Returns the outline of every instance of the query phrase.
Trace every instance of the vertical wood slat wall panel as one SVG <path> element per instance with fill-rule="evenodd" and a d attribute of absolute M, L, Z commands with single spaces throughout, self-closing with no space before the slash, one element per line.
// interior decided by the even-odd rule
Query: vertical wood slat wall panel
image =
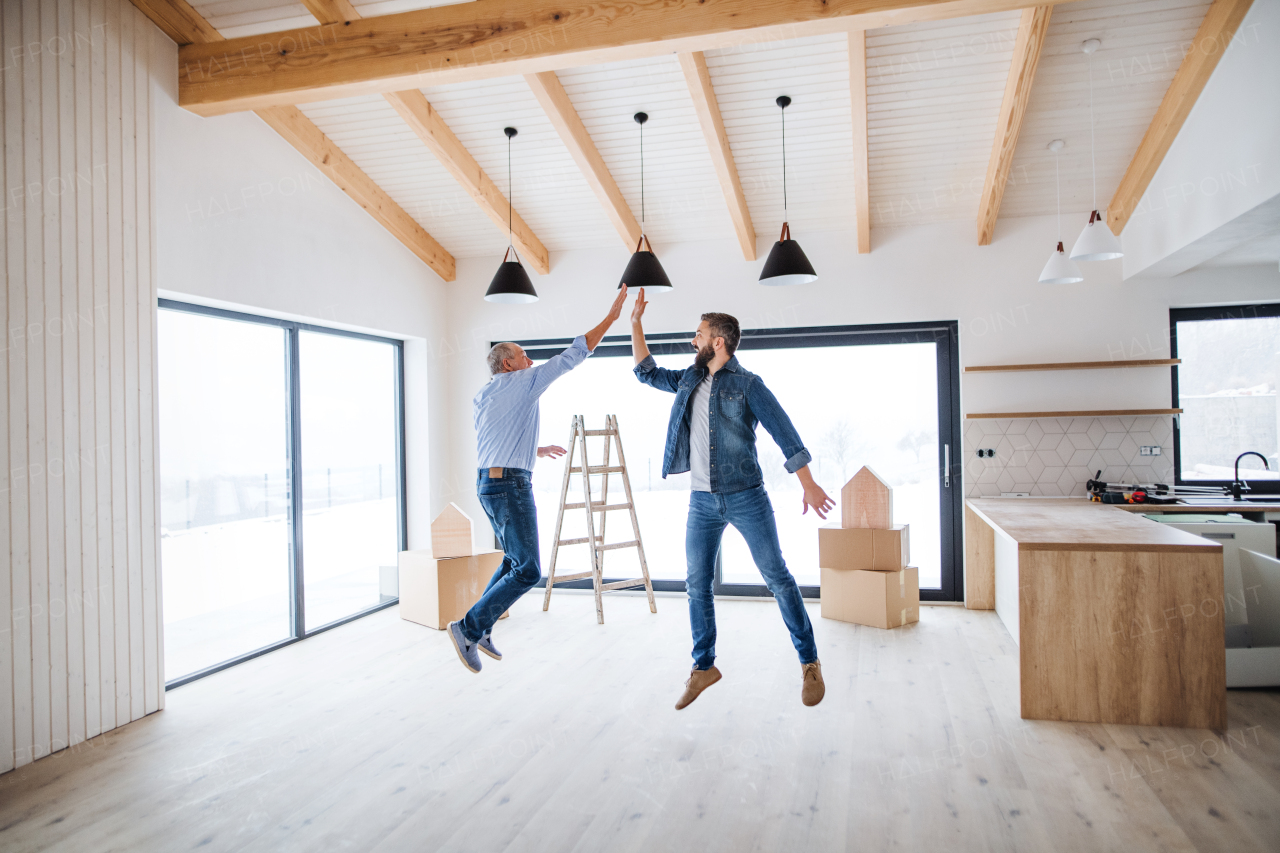
<path fill-rule="evenodd" d="M 22 0 L 0 4 L 4 160 L 0 167 L 6 221 L 0 256 L 7 283 L 0 293 L 6 332 L 0 359 L 0 448 L 5 506 L 0 522 L 0 549 L 9 567 L 0 584 L 0 611 L 10 615 L 0 635 L 0 773 L 31 762 L 164 707 L 163 647 L 158 542 L 158 499 L 153 214 L 153 47 L 159 32 L 126 0 Z"/>
<path fill-rule="evenodd" d="M 48 636 L 44 626 L 42 601 L 47 597 L 47 496 L 43 478 L 34 476 L 40 460 L 44 457 L 44 365 L 41 321 L 44 315 L 43 283 L 43 192 L 30 192 L 31 187 L 42 188 L 40 86 L 42 81 L 40 64 L 23 55 L 23 153 L 26 176 L 24 203 L 26 314 L 27 324 L 24 351 L 26 359 L 26 449 L 21 483 L 27 487 L 26 601 L 27 659 L 18 656 L 15 662 L 25 670 L 18 686 L 16 732 L 27 731 L 27 739 L 19 739 L 16 748 L 21 751 L 38 744 L 48 742 L 49 726 L 48 703 Z M 39 43 L 39 0 L 24 0 L 22 18 L 23 46 Z"/>
<path fill-rule="evenodd" d="M 107 120 L 107 50 L 107 5 L 118 0 L 91 0 L 92 33 L 104 33 L 92 47 L 91 137 L 96 169 L 101 164 L 101 183 L 94 183 L 93 263 L 94 349 L 96 484 L 97 493 L 95 530 L 98 552 L 97 568 L 99 632 L 99 733 L 116 727 L 115 707 L 113 554 L 111 544 L 111 484 L 109 276 L 110 270 L 108 221 Z"/>
<path fill-rule="evenodd" d="M 2 487 L 5 500 L 0 516 L 0 554 L 11 559 L 11 490 L 9 462 L 9 441 L 11 406 L 9 395 L 10 351 L 14 340 L 7 322 L 4 331 L 4 345 L 0 352 L 0 463 L 5 464 Z M 0 582 L 0 613 L 11 614 L 8 623 L 0 633 L 0 688 L 9 696 L 13 696 L 13 627 L 15 610 L 12 597 L 11 560 L 10 574 Z M 9 288 L 14 280 L 14 271 L 10 265 L 9 224 L 11 217 L 9 188 L 14 185 L 10 178 L 10 161 L 8 155 L 0 169 L 0 192 L 4 201 L 5 229 L 0 238 L 0 269 L 4 272 L 5 284 L 0 287 L 0 314 L 12 321 L 9 309 Z M 0 701 L 0 773 L 14 768 L 13 703 Z M 11 126 L 5 107 L 12 101 L 9 86 L 11 75 L 6 74 L 5 79 L 0 81 L 0 148 L 7 152 L 10 144 L 9 130 Z M 9 55 L 9 16 L 0 5 L 0 48 L 5 56 Z"/>

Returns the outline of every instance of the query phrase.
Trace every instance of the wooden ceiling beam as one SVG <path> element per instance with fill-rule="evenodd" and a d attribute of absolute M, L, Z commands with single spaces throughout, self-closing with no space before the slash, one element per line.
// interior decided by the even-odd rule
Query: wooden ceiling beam
<path fill-rule="evenodd" d="M 508 201 L 419 89 L 385 94 L 386 99 L 481 209 L 505 234 L 508 230 Z M 550 272 L 548 250 L 516 211 L 511 213 L 511 239 L 520 256 L 541 276 Z"/>
<path fill-rule="evenodd" d="M 756 260 L 756 237 L 742 187 L 731 150 L 705 58 L 703 52 L 687 52 L 676 55 L 684 75 L 707 146 L 724 196 L 737 238 L 746 260 Z"/>
<path fill-rule="evenodd" d="M 753 0 L 749 3 L 699 0 L 569 0 L 551 5 L 543 0 L 484 0 L 233 39 L 219 45 L 192 43 L 179 51 L 179 104 L 195 113 L 209 115 L 518 74 L 535 74 L 569 67 L 870 28 L 960 17 L 1025 8 L 1028 0 Z"/>
<path fill-rule="evenodd" d="M 854 174 L 855 209 L 857 236 L 857 251 L 862 254 L 871 252 L 869 198 L 869 162 L 868 139 L 866 54 L 865 31 L 857 30 L 849 33 L 850 90 L 851 94 L 853 135 L 852 162 Z"/>
<path fill-rule="evenodd" d="M 1048 29 L 1053 7 L 1046 5 L 1023 9 L 1015 43 L 1010 70 L 1007 78 L 993 144 L 979 204 L 977 220 L 978 245 L 989 245 L 993 238 L 996 222 L 1015 154 L 1021 127 L 1025 116 L 1035 75 Z"/>
<path fill-rule="evenodd" d="M 550 71 L 525 76 L 525 79 L 615 228 L 629 250 L 634 251 L 641 235 L 641 229 L 599 152 L 555 73 Z"/>
<path fill-rule="evenodd" d="M 490 219 L 504 232 L 510 230 L 511 240 L 519 255 L 541 276 L 550 272 L 548 251 L 524 220 L 515 212 L 508 218 L 508 201 L 419 89 L 411 89 L 398 92 L 384 93 L 384 97 L 444 167 Z M 301 0 L 320 24 L 330 24 L 361 19 L 361 15 L 348 0 Z"/>
<path fill-rule="evenodd" d="M 329 24 L 362 19 L 363 17 L 348 0 L 299 0 L 321 24 Z"/>
<path fill-rule="evenodd" d="M 456 260 L 420 225 L 392 199 L 312 122 L 300 111 L 290 105 L 257 110 L 256 114 L 278 133 L 439 276 L 446 282 L 456 278 Z M 133 4 L 179 45 L 187 43 L 213 43 L 223 40 L 223 36 L 184 0 L 132 0 Z"/>
<path fill-rule="evenodd" d="M 1182 126 L 1252 4 L 1252 0 L 1214 0 L 1206 14 L 1154 116 L 1107 209 L 1106 220 L 1114 234 L 1120 234 L 1138 205 Z"/>
<path fill-rule="evenodd" d="M 436 240 L 365 173 L 354 162 L 296 107 L 276 107 L 255 111 L 260 117 L 360 206 L 389 231 L 445 281 L 452 281 L 456 278 L 455 260 Z"/>
<path fill-rule="evenodd" d="M 224 37 L 184 0 L 131 0 L 132 4 L 141 11 L 179 46 L 195 43 L 210 43 L 224 41 Z"/>

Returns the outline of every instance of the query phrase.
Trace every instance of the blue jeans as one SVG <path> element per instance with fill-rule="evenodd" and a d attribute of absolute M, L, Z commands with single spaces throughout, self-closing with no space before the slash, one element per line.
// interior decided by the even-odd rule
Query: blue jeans
<path fill-rule="evenodd" d="M 764 487 L 761 485 L 727 494 L 693 491 L 691 495 L 686 531 L 687 581 L 695 669 L 706 670 L 714 664 L 716 633 L 713 592 L 715 562 L 726 524 L 732 524 L 745 539 L 757 567 L 778 604 L 802 664 L 818 660 L 812 626 L 804 606 L 802 595 L 781 554 L 773 508 Z"/>
<path fill-rule="evenodd" d="M 526 592 L 537 584 L 541 577 L 536 507 L 532 492 L 530 471 L 506 468 L 502 479 L 490 479 L 487 468 L 479 470 L 477 480 L 477 494 L 505 555 L 502 563 L 490 580 L 485 591 L 461 621 L 462 634 L 470 642 L 477 642 L 489 631 L 501 615 Z"/>

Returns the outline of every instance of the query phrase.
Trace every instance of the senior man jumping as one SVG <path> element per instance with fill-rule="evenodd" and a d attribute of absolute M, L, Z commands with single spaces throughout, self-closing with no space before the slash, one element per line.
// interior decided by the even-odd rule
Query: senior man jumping
<path fill-rule="evenodd" d="M 497 661 L 503 658 L 492 642 L 491 631 L 497 619 L 541 578 L 536 506 L 531 487 L 531 472 L 537 457 L 557 458 L 567 451 L 557 445 L 538 447 L 540 417 L 539 398 L 556 379 L 573 369 L 589 356 L 620 314 L 628 291 L 622 287 L 603 322 L 579 337 L 565 350 L 537 367 L 518 344 L 507 342 L 494 345 L 487 356 L 491 379 L 474 398 L 473 407 L 478 449 L 477 494 L 505 556 L 502 563 L 491 579 L 483 595 L 461 620 L 448 624 L 448 633 L 463 664 L 473 672 L 481 672 L 480 651 Z"/>

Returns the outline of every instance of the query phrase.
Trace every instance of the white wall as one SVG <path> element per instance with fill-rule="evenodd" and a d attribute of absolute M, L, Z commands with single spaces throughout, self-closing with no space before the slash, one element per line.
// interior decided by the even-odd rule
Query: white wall
<path fill-rule="evenodd" d="M 733 242 L 656 246 L 676 289 L 653 299 L 646 316 L 647 332 L 692 331 L 704 310 L 734 313 L 745 328 L 958 320 L 962 365 L 1168 357 L 1168 307 L 1280 299 L 1280 273 L 1273 267 L 1216 269 L 1158 282 L 1122 282 L 1119 262 L 1083 264 L 1087 281 L 1075 286 L 1043 286 L 1035 281 L 1056 240 L 1054 217 L 1000 220 L 993 245 L 976 246 L 971 221 L 957 221 L 873 232 L 873 252 L 858 256 L 851 233 L 796 234 L 820 276 L 818 284 L 788 288 L 766 288 L 756 282 L 770 243 L 762 239 L 757 263 L 745 262 Z M 586 331 L 604 316 L 629 253 L 620 245 L 615 249 L 555 254 L 551 275 L 533 278 L 541 300 L 529 306 L 492 305 L 481 298 L 498 259 L 461 260 L 451 299 L 447 353 L 453 377 L 449 411 L 452 437 L 450 499 L 483 518 L 473 494 L 475 455 L 470 399 L 489 378 L 482 359 L 490 340 L 567 337 Z M 1170 391 L 1167 370 L 1119 370 L 973 376 L 962 379 L 962 406 L 966 412 L 1169 407 Z M 620 381 L 633 381 L 627 364 L 619 363 Z M 611 333 L 629 333 L 625 314 Z M 1083 223 L 1087 211 L 1063 218 Z"/>
<path fill-rule="evenodd" d="M 1280 222 L 1280 49 L 1280 2 L 1254 2 L 1152 180 L 1122 235 L 1125 276 L 1172 276 L 1263 234 L 1274 233 Z"/>
<path fill-rule="evenodd" d="M 428 413 L 445 409 L 448 378 L 433 350 L 443 332 L 450 287 L 261 120 L 250 112 L 204 119 L 177 107 L 176 47 L 168 42 L 165 60 L 175 72 L 165 76 L 156 102 L 158 279 L 161 296 L 405 339 L 409 547 L 429 541 L 429 522 L 442 506 L 442 492 L 431 461 L 448 451 L 445 430 L 429 428 Z"/>
<path fill-rule="evenodd" d="M 0 445 L 4 510 L 0 514 L 0 611 L 10 615 L 0 632 L 0 772 L 21 766 L 155 711 L 164 705 L 156 497 L 154 188 L 153 77 L 166 60 L 159 31 L 126 0 L 7 1 L 0 5 L 3 52 L 3 187 L 6 225 L 0 255 L 6 283 L 0 291 L 6 334 L 0 358 Z"/>

